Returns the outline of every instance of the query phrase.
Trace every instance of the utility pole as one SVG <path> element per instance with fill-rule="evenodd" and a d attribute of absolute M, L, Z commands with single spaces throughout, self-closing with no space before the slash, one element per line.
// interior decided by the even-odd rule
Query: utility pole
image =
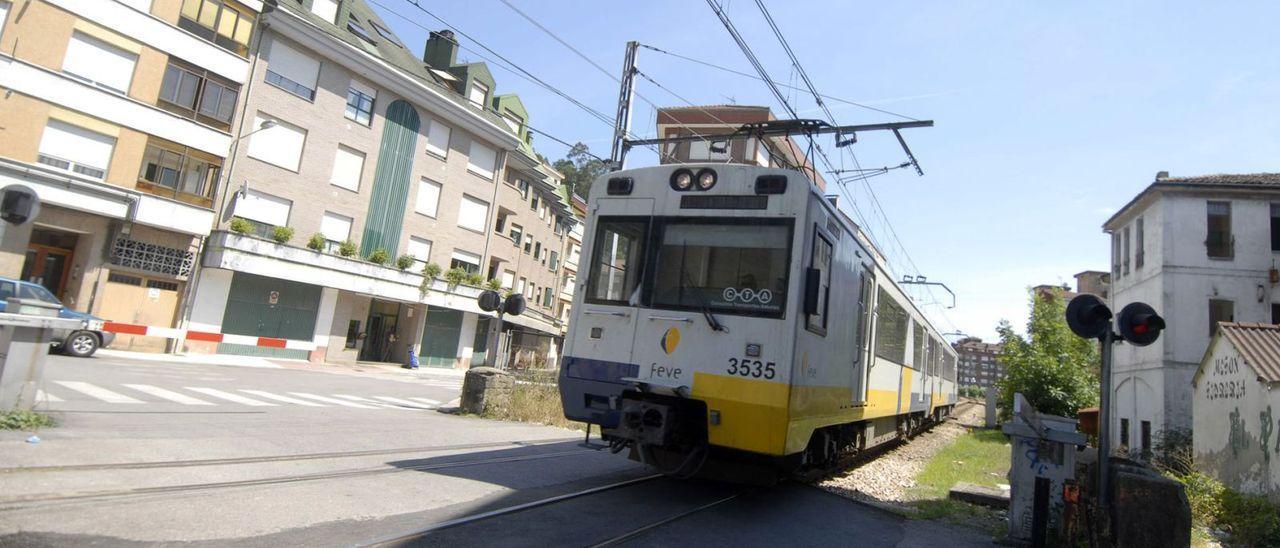
<path fill-rule="evenodd" d="M 623 169 L 625 158 L 629 145 L 625 142 L 628 135 L 631 119 L 631 109 L 634 92 L 634 77 L 636 73 L 635 61 L 639 43 L 635 41 L 629 41 L 626 46 L 623 72 L 620 82 L 620 91 L 615 122 L 615 130 L 610 158 L 612 171 L 617 171 Z"/>

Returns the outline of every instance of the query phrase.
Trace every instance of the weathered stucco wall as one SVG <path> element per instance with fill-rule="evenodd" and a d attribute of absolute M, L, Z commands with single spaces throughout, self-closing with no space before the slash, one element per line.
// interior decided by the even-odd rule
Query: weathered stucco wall
<path fill-rule="evenodd" d="M 1273 501 L 1280 502 L 1280 386 L 1269 387 L 1258 380 L 1258 376 L 1229 341 L 1219 339 L 1208 354 L 1195 385 L 1193 423 L 1194 449 L 1197 469 L 1216 477 L 1225 484 L 1241 491 L 1268 495 Z"/>

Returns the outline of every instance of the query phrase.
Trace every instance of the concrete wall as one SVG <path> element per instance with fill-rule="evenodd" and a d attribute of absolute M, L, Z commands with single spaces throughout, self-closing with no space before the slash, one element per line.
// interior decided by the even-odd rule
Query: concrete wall
<path fill-rule="evenodd" d="M 1194 449 L 1197 468 L 1216 477 L 1226 485 L 1250 493 L 1267 494 L 1274 502 L 1280 502 L 1280 386 L 1268 386 L 1258 380 L 1257 375 L 1229 341 L 1219 339 L 1205 360 L 1194 390 Z"/>

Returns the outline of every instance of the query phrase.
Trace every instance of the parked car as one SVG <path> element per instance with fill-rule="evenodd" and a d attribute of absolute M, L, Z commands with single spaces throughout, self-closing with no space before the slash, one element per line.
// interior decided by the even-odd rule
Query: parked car
<path fill-rule="evenodd" d="M 114 334 L 102 331 L 103 319 L 89 314 L 69 309 L 56 297 L 44 287 L 38 284 L 10 278 L 0 277 L 0 312 L 5 312 L 8 297 L 39 300 L 60 306 L 58 317 L 81 320 L 81 328 L 73 330 L 65 329 L 54 330 L 51 346 L 52 350 L 79 357 L 88 357 L 95 353 L 98 348 L 110 346 L 114 339 Z"/>

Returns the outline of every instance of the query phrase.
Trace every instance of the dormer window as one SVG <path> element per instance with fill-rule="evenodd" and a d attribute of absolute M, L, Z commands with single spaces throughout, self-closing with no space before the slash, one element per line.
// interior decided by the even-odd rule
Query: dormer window
<path fill-rule="evenodd" d="M 359 24 L 355 19 L 349 20 L 347 26 L 348 30 L 366 42 L 371 45 L 376 46 L 376 42 L 364 27 Z"/>
<path fill-rule="evenodd" d="M 524 120 L 519 116 L 508 110 L 503 113 L 503 118 L 513 133 L 519 134 L 524 124 Z"/>
<path fill-rule="evenodd" d="M 489 88 L 484 84 L 477 81 L 473 81 L 468 97 L 469 102 L 478 108 L 485 110 L 489 92 Z"/>

